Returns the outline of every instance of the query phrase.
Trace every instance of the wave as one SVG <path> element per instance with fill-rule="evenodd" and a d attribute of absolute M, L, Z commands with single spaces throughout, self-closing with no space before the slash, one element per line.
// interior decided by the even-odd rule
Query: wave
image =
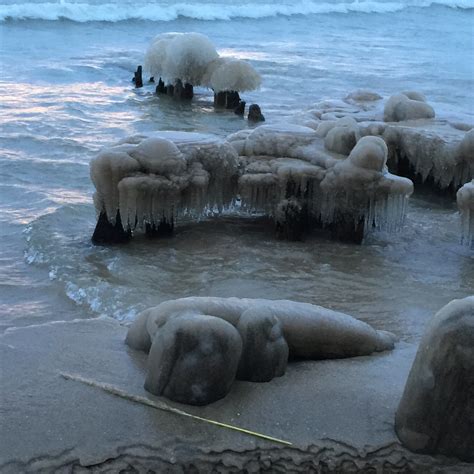
<path fill-rule="evenodd" d="M 421 0 L 416 2 L 392 1 L 359 0 L 335 2 L 321 2 L 310 0 L 292 3 L 250 3 L 236 4 L 214 3 L 210 4 L 202 3 L 147 4 L 105 3 L 101 4 L 85 3 L 74 3 L 61 0 L 59 3 L 32 3 L 0 4 L 0 21 L 33 19 L 40 20 L 68 20 L 78 22 L 100 21 L 115 22 L 131 20 L 172 21 L 181 17 L 207 21 L 220 20 L 230 20 L 236 18 L 256 19 L 269 17 L 337 13 L 345 14 L 350 13 L 391 13 L 400 11 L 410 8 L 427 8 L 435 6 L 442 6 L 455 9 L 474 9 L 474 0 Z"/>

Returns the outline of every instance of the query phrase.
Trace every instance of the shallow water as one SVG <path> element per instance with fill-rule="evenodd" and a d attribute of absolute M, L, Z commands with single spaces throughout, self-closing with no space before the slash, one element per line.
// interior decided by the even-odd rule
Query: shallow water
<path fill-rule="evenodd" d="M 160 129 L 210 132 L 223 136 L 248 125 L 230 112 L 214 113 L 209 92 L 200 89 L 192 104 L 178 104 L 168 98 L 155 97 L 151 84 L 134 91 L 129 80 L 151 37 L 162 31 L 198 31 L 210 36 L 222 53 L 248 59 L 264 76 L 262 91 L 244 95 L 247 102 L 258 101 L 269 123 L 290 120 L 292 115 L 325 97 L 342 98 L 355 88 L 371 88 L 385 95 L 407 89 L 423 90 L 439 114 L 473 124 L 473 65 L 466 59 L 473 52 L 472 31 L 473 9 L 440 7 L 405 8 L 391 13 L 334 13 L 204 21 L 189 17 L 168 21 L 85 22 L 26 20 L 8 20 L 1 23 L 1 127 L 0 186 L 1 286 L 0 327 L 5 327 L 104 314 L 128 321 L 140 310 L 170 298 L 198 295 L 286 298 L 315 303 L 352 314 L 410 341 L 418 339 L 429 316 L 451 299 L 468 295 L 474 287 L 474 260 L 471 251 L 459 245 L 459 216 L 453 202 L 421 194 L 411 200 L 405 227 L 399 234 L 373 233 L 361 247 L 332 242 L 323 234 L 310 236 L 304 243 L 276 241 L 271 228 L 264 220 L 235 215 L 180 225 L 175 238 L 151 241 L 139 236 L 130 245 L 115 247 L 93 247 L 90 242 L 95 220 L 88 163 L 99 149 L 129 134 Z"/>

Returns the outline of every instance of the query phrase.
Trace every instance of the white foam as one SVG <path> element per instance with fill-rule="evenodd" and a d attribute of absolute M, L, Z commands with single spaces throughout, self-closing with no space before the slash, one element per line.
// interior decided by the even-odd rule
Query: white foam
<path fill-rule="evenodd" d="M 91 4 L 85 2 L 71 3 L 64 1 L 57 3 L 48 2 L 40 3 L 33 3 L 9 4 L 0 6 L 0 21 L 11 19 L 18 20 L 25 19 L 58 20 L 65 19 L 78 22 L 99 21 L 117 22 L 131 20 L 172 21 L 182 17 L 211 21 L 216 20 L 230 20 L 234 18 L 249 18 L 253 19 L 269 17 L 336 13 L 344 14 L 357 13 L 392 13 L 415 7 L 412 2 L 402 0 L 387 2 L 370 0 L 348 1 L 337 3 L 310 1 L 306 0 L 301 2 L 257 3 L 238 3 L 234 4 L 218 3 L 209 4 L 197 2 L 193 3 L 179 3 L 164 5 L 160 4 L 138 3 L 129 4 L 119 3 Z M 421 8 L 428 8 L 434 6 L 443 6 L 455 9 L 473 9 L 473 0 L 442 0 L 430 1 L 419 1 L 416 7 Z"/>

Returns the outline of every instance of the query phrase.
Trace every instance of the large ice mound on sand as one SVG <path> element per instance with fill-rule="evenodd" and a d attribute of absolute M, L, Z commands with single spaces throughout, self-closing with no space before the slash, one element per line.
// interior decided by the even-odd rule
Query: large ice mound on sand
<path fill-rule="evenodd" d="M 474 245 L 474 178 L 471 182 L 467 183 L 458 190 L 457 195 L 457 203 L 461 215 L 462 237 L 462 242 L 471 247 Z"/>
<path fill-rule="evenodd" d="M 360 137 L 371 135 L 382 137 L 388 146 L 388 166 L 391 172 L 412 179 L 417 182 L 422 181 L 437 189 L 446 190 L 452 195 L 460 186 L 474 178 L 474 130 L 470 124 L 451 123 L 447 118 L 439 117 L 435 118 L 423 95 L 417 92 L 407 92 L 393 96 L 385 101 L 376 93 L 369 91 L 356 91 L 342 100 L 325 100 L 315 104 L 296 119 L 297 122 L 314 129 L 319 136 L 326 137 L 327 146 L 335 151 L 341 151 Z"/>
<path fill-rule="evenodd" d="M 226 141 L 212 135 L 181 132 L 158 132 L 153 134 L 133 136 L 101 152 L 90 163 L 91 178 L 96 188 L 94 201 L 98 215 L 104 215 L 109 223 L 115 224 L 118 211 L 124 228 L 144 229 L 148 226 L 157 227 L 163 222 L 172 223 L 176 217 L 186 214 L 201 215 L 208 209 L 220 209 L 232 202 L 234 183 L 237 179 L 238 164 L 236 152 Z"/>
<path fill-rule="evenodd" d="M 206 404 L 221 398 L 227 394 L 234 378 L 262 382 L 284 374 L 288 357 L 300 357 L 310 359 L 321 359 L 359 356 L 392 349 L 395 341 L 395 335 L 384 331 L 377 331 L 367 324 L 348 315 L 314 305 L 283 300 L 277 300 L 201 297 L 191 297 L 165 302 L 140 314 L 127 332 L 126 343 L 132 348 L 149 352 L 147 373 L 145 388 L 153 393 L 181 402 L 193 404 Z"/>

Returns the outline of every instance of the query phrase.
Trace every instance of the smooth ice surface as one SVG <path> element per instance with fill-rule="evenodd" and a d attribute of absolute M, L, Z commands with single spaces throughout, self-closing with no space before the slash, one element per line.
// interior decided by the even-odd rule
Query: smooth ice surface
<path fill-rule="evenodd" d="M 474 178 L 471 182 L 467 183 L 458 190 L 457 195 L 457 202 L 461 217 L 461 234 L 463 243 L 469 246 L 472 246 L 474 241 Z"/>
<path fill-rule="evenodd" d="M 213 316 L 221 318 L 235 326 L 238 325 L 241 315 L 250 309 L 258 313 L 260 309 L 266 314 L 276 317 L 281 323 L 284 336 L 288 344 L 291 356 L 318 359 L 367 355 L 375 351 L 385 351 L 393 348 L 395 337 L 389 337 L 385 334 L 381 335 L 369 325 L 348 315 L 330 310 L 319 306 L 285 300 L 272 300 L 237 298 L 191 297 L 165 302 L 158 306 L 145 311 L 143 316 L 139 316 L 136 324 L 132 325 L 127 336 L 127 344 L 138 350 L 148 350 L 147 333 L 150 341 L 153 341 L 157 332 L 165 325 L 169 319 L 180 315 Z"/>

